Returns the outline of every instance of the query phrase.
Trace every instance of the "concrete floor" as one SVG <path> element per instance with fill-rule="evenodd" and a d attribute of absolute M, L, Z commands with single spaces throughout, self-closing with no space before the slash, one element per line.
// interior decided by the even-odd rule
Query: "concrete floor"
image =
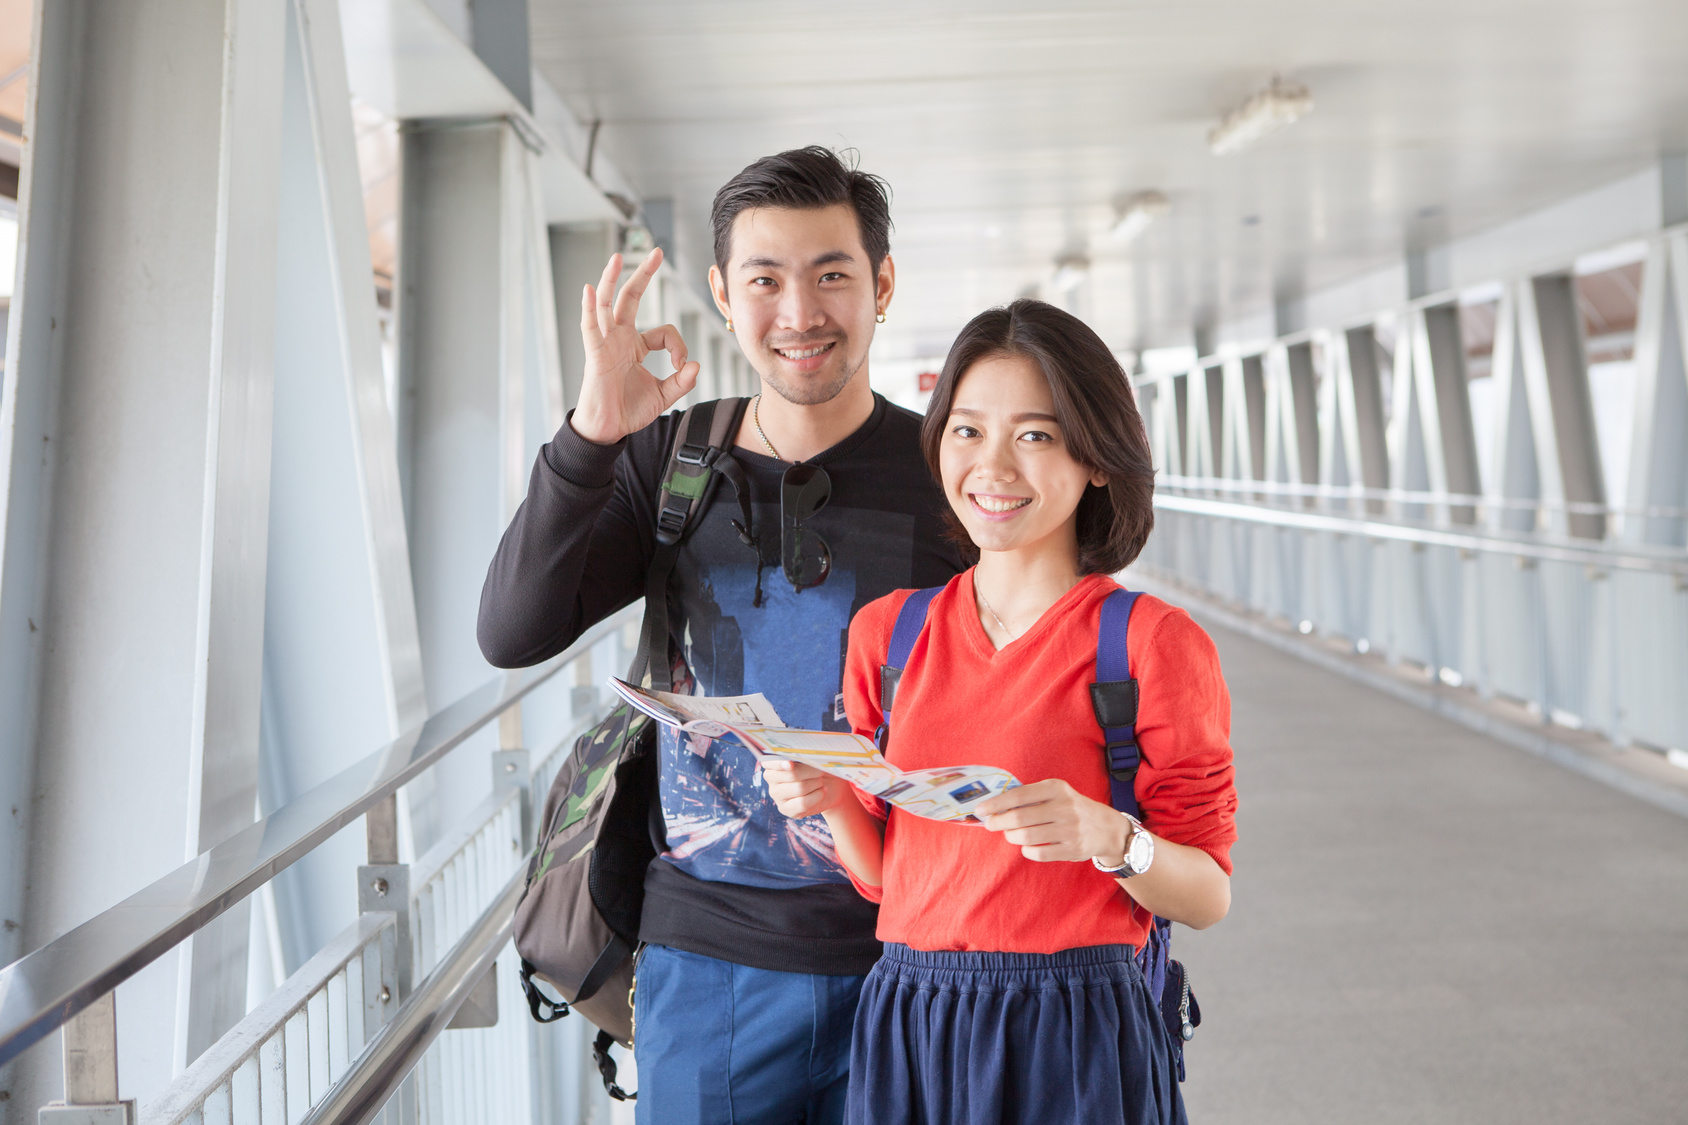
<path fill-rule="evenodd" d="M 1189 1052 L 1185 1095 L 1194 1125 L 1325 1123 L 1688 1122 L 1688 821 L 1240 635 L 1212 627 L 1231 689 L 1241 805 L 1232 914 L 1211 931 L 1175 930 L 1174 954 L 1189 965 L 1206 1020 Z"/>

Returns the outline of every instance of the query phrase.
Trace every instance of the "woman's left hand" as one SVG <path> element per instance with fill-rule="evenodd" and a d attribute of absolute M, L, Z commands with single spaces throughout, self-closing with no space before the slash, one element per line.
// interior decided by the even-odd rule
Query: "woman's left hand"
<path fill-rule="evenodd" d="M 1112 862 L 1123 858 L 1130 823 L 1112 807 L 1081 795 L 1065 780 L 1052 779 L 1008 790 L 979 805 L 974 811 L 987 829 L 1003 833 L 1005 841 L 1020 847 L 1023 856 L 1031 860 L 1080 862 L 1097 855 Z"/>

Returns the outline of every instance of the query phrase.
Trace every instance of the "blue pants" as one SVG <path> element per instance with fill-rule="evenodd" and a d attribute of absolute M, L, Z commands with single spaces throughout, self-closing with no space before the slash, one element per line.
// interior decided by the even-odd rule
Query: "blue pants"
<path fill-rule="evenodd" d="M 638 1080 L 636 1122 L 645 1125 L 835 1125 L 842 1122 L 848 1077 L 851 1029 L 863 977 L 813 975 L 756 969 L 654 944 L 643 951 L 636 972 L 634 1049 Z"/>
<path fill-rule="evenodd" d="M 1097 946 L 1048 954 L 916 951 L 887 942 L 884 955 L 867 978 L 855 1024 L 847 1119 L 853 1125 L 1101 1125 L 1186 1125 L 1171 1039 L 1127 945 Z"/>

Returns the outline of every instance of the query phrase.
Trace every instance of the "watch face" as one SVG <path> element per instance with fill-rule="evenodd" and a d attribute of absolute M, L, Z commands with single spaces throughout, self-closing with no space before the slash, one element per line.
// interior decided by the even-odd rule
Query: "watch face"
<path fill-rule="evenodd" d="M 1152 842 L 1148 834 L 1140 831 L 1133 834 L 1126 856 L 1127 861 L 1133 870 L 1138 873 L 1143 872 L 1149 865 L 1152 855 Z"/>

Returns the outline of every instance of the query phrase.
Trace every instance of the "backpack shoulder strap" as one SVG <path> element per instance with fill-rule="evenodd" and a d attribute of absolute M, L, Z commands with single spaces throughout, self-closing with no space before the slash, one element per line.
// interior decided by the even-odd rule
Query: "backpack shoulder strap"
<path fill-rule="evenodd" d="M 904 602 L 899 611 L 890 640 L 885 663 L 880 670 L 880 699 L 881 721 L 875 740 L 883 752 L 888 732 L 888 726 L 898 685 L 916 642 L 926 623 L 931 602 L 944 587 L 940 586 L 914 591 Z"/>
<path fill-rule="evenodd" d="M 673 546 L 679 542 L 706 504 L 709 487 L 716 473 L 725 470 L 727 466 L 718 464 L 724 456 L 728 457 L 748 399 L 740 398 L 703 402 L 687 408 L 676 427 L 669 459 L 658 494 L 657 539 L 662 546 Z M 740 498 L 748 506 L 748 495 Z M 742 469 L 737 475 L 742 480 Z"/>
<path fill-rule="evenodd" d="M 887 717 L 891 713 L 898 684 L 917 640 L 925 626 L 931 601 L 944 587 L 934 587 L 915 591 L 907 598 L 900 609 L 889 644 L 886 661 L 881 670 L 881 715 Z"/>
<path fill-rule="evenodd" d="M 661 691 L 673 688 L 668 656 L 668 582 L 679 553 L 680 543 L 710 502 L 716 477 L 724 476 L 734 485 L 744 516 L 740 537 L 747 535 L 750 518 L 750 496 L 743 472 L 730 451 L 749 399 L 740 398 L 702 402 L 686 409 L 679 420 L 657 499 L 656 551 L 647 573 L 644 621 L 638 658 L 644 669 L 635 669 L 631 676 L 635 683 L 648 679 L 649 685 Z"/>
<path fill-rule="evenodd" d="M 1111 802 L 1114 808 L 1135 817 L 1139 815 L 1134 782 L 1140 762 L 1140 753 L 1135 734 L 1139 697 L 1139 684 L 1130 676 L 1128 644 L 1129 621 L 1138 593 L 1121 589 L 1109 593 L 1102 606 L 1097 638 L 1096 663 L 1096 680 L 1090 687 L 1095 716 L 1104 736 L 1104 764 L 1110 778 Z"/>

